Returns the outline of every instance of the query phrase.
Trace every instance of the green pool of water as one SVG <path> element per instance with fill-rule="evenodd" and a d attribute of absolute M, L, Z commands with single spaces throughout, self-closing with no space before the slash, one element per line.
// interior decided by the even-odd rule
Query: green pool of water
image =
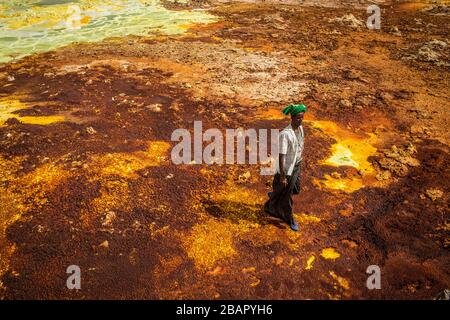
<path fill-rule="evenodd" d="M 108 37 L 115 37 L 129 35 L 148 35 L 152 33 L 177 34 L 185 32 L 188 25 L 195 23 L 207 23 L 216 21 L 216 17 L 203 10 L 169 10 L 165 8 L 156 0 L 102 0 L 80 0 L 76 1 L 58 0 L 0 0 L 0 63 L 23 57 L 31 54 L 50 50 L 76 42 L 85 42 L 100 41 Z"/>

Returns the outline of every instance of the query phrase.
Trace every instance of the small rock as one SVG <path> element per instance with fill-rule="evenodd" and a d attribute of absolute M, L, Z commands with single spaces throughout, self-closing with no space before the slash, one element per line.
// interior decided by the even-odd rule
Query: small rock
<path fill-rule="evenodd" d="M 210 275 L 217 275 L 221 273 L 222 271 L 222 267 L 218 266 L 213 270 L 209 271 L 205 274 Z"/>
<path fill-rule="evenodd" d="M 170 109 L 178 112 L 179 110 L 180 112 L 179 104 L 177 102 L 173 102 L 175 103 L 172 103 L 170 107 L 169 106 Z"/>
<path fill-rule="evenodd" d="M 110 211 L 107 213 L 106 214 L 102 223 L 103 226 L 107 226 L 111 225 L 112 221 L 116 218 L 116 215 L 114 211 Z"/>
<path fill-rule="evenodd" d="M 228 116 L 224 113 L 220 113 L 220 117 L 223 121 L 228 122 L 229 120 Z"/>
<path fill-rule="evenodd" d="M 242 182 L 244 182 L 248 180 L 250 178 L 251 174 L 248 170 L 247 172 L 246 172 L 241 175 L 239 175 L 238 180 Z"/>
<path fill-rule="evenodd" d="M 378 161 L 379 165 L 384 169 L 385 169 L 392 172 L 398 176 L 402 177 L 407 175 L 408 170 L 407 166 L 399 162 L 394 159 L 388 158 L 383 158 L 379 160 Z"/>
<path fill-rule="evenodd" d="M 410 133 L 413 135 L 419 134 L 423 134 L 430 130 L 428 129 L 430 128 L 421 125 L 415 124 L 413 125 L 412 125 L 410 129 Z"/>
<path fill-rule="evenodd" d="M 426 190 L 426 194 L 432 201 L 436 201 L 435 200 L 442 197 L 444 192 L 438 189 L 433 189 L 435 188 Z"/>
<path fill-rule="evenodd" d="M 386 180 L 390 179 L 392 175 L 390 171 L 386 170 L 381 172 L 376 175 L 376 179 L 380 181 L 385 180 Z"/>
<path fill-rule="evenodd" d="M 138 261 L 138 252 L 136 248 L 133 248 L 130 253 L 129 256 L 129 261 L 131 265 L 136 265 Z"/>
<path fill-rule="evenodd" d="M 392 34 L 397 35 L 395 36 L 400 36 L 403 34 L 399 31 L 398 27 L 395 27 L 391 28 L 389 32 Z"/>
<path fill-rule="evenodd" d="M 282 264 L 284 260 L 283 257 L 279 256 L 278 255 L 275 259 L 275 263 L 276 265 L 280 265 Z"/>
<path fill-rule="evenodd" d="M 408 166 L 413 167 L 419 166 L 420 162 L 411 156 L 417 152 L 415 148 L 412 144 L 408 144 L 405 146 L 398 147 L 394 145 L 388 150 L 384 151 L 385 158 L 378 160 L 379 165 L 384 169 L 390 171 L 398 176 L 405 176 L 408 171 Z"/>
<path fill-rule="evenodd" d="M 418 161 L 417 159 L 410 157 L 403 157 L 399 159 L 399 163 L 400 161 L 401 163 L 412 167 L 416 167 L 420 165 L 419 159 Z"/>
<path fill-rule="evenodd" d="M 336 179 L 340 179 L 341 177 L 341 175 L 337 172 L 333 172 L 329 175 L 332 177 Z"/>
<path fill-rule="evenodd" d="M 95 134 L 98 132 L 92 127 L 87 127 L 86 130 L 87 133 L 91 135 Z"/>
<path fill-rule="evenodd" d="M 330 19 L 329 22 L 338 22 L 345 25 L 349 26 L 352 28 L 356 29 L 364 26 L 363 22 L 358 19 L 352 14 L 347 14 L 339 18 Z"/>
<path fill-rule="evenodd" d="M 435 299 L 436 300 L 448 300 L 446 301 L 450 300 L 450 289 L 446 289 L 442 291 L 438 293 L 438 294 Z"/>
<path fill-rule="evenodd" d="M 161 106 L 161 104 L 150 104 L 152 105 L 148 105 L 144 108 L 146 108 L 153 112 L 157 112 L 157 113 L 162 111 Z"/>
<path fill-rule="evenodd" d="M 339 106 L 343 107 L 344 108 L 351 108 L 352 104 L 348 99 L 341 99 L 339 102 Z"/>
<path fill-rule="evenodd" d="M 133 225 L 131 225 L 133 229 L 137 229 L 136 230 L 141 228 L 142 226 L 142 224 L 137 220 L 136 220 L 131 224 Z"/>
<path fill-rule="evenodd" d="M 106 240 L 100 244 L 99 247 L 105 248 L 109 248 L 109 242 Z"/>
<path fill-rule="evenodd" d="M 246 267 L 248 268 L 243 268 L 242 271 L 244 274 L 251 273 L 256 271 L 256 268 L 254 267 Z"/>
<path fill-rule="evenodd" d="M 346 204 L 345 208 L 341 210 L 339 210 L 339 214 L 342 216 L 343 216 L 347 217 L 351 215 L 353 211 L 353 205 L 351 204 Z"/>

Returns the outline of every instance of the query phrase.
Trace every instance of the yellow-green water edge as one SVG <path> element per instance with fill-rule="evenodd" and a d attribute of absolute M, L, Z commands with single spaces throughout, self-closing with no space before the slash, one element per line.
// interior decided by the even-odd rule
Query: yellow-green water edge
<path fill-rule="evenodd" d="M 80 0 L 76 1 L 58 0 L 0 0 L 0 62 L 7 62 L 15 58 L 20 58 L 34 53 L 47 51 L 76 42 L 85 42 L 100 41 L 108 37 L 113 37 L 129 35 L 147 35 L 153 32 L 165 34 L 176 34 L 183 33 L 188 25 L 195 23 L 207 23 L 216 21 L 216 17 L 203 10 L 169 10 L 165 8 L 156 0 Z"/>

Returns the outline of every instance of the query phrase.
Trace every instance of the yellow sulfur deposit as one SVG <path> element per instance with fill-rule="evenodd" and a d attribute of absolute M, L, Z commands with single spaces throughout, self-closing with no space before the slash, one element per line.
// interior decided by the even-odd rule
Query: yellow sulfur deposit
<path fill-rule="evenodd" d="M 93 170 L 104 176 L 115 175 L 125 178 L 136 178 L 137 176 L 136 171 L 140 170 L 146 167 L 161 165 L 166 159 L 170 144 L 165 141 L 149 141 L 146 150 L 142 151 L 138 151 L 131 153 L 109 153 L 105 155 L 97 155 L 93 156 L 90 165 Z"/>
<path fill-rule="evenodd" d="M 223 187 L 211 193 L 202 196 L 193 206 L 199 210 L 214 210 L 216 215 L 220 215 L 222 219 L 216 219 L 208 217 L 205 221 L 194 226 L 189 235 L 182 240 L 184 246 L 189 257 L 193 259 L 197 269 L 204 270 L 210 269 L 218 262 L 231 258 L 237 254 L 233 239 L 259 226 L 258 221 L 258 216 L 261 206 L 264 202 L 264 198 L 254 190 L 251 190 L 236 184 L 233 178 L 233 174 L 230 175 Z M 203 174 L 208 175 L 212 173 L 202 169 Z"/>
<path fill-rule="evenodd" d="M 357 168 L 359 167 L 359 163 L 352 159 L 353 155 L 354 155 L 347 145 L 345 146 L 340 144 L 336 144 L 332 146 L 332 156 L 325 161 L 326 165 L 327 164 L 338 166 L 351 166 Z"/>
<path fill-rule="evenodd" d="M 375 171 L 372 165 L 368 160 L 369 157 L 375 154 L 377 150 L 373 145 L 376 139 L 375 135 L 369 133 L 367 137 L 361 137 L 346 129 L 339 127 L 336 123 L 329 121 L 317 121 L 315 120 L 310 122 L 313 127 L 319 129 L 336 140 L 336 143 L 332 145 L 332 153 L 330 157 L 322 161 L 321 163 L 336 167 L 343 166 L 349 166 L 357 168 L 366 174 Z"/>
<path fill-rule="evenodd" d="M 249 230 L 247 226 L 243 224 L 236 224 L 210 218 L 206 221 L 198 224 L 193 227 L 190 234 L 186 238 L 182 240 L 187 252 L 189 258 L 193 259 L 197 269 L 204 270 L 212 268 L 217 262 L 229 259 L 235 256 L 237 252 L 236 251 L 233 240 L 241 233 L 246 232 Z"/>
<path fill-rule="evenodd" d="M 307 263 L 305 269 L 306 270 L 311 270 L 313 266 L 314 260 L 315 262 L 315 256 L 313 255 L 311 255 L 307 261 Z"/>
<path fill-rule="evenodd" d="M 346 279 L 337 275 L 335 272 L 331 271 L 329 273 L 330 275 L 343 289 L 348 290 L 350 288 L 349 281 Z"/>
<path fill-rule="evenodd" d="M 122 210 L 127 211 L 131 209 L 131 202 L 129 194 L 129 183 L 126 179 L 134 179 L 138 178 L 136 171 L 153 166 L 159 166 L 166 160 L 166 156 L 170 146 L 169 142 L 161 141 L 148 141 L 146 150 L 129 153 L 109 153 L 105 155 L 96 155 L 92 157 L 88 167 L 93 174 L 91 180 L 96 181 L 100 181 L 100 195 L 91 201 L 89 211 L 82 211 L 81 218 L 86 227 L 98 219 L 101 215 L 110 210 Z M 132 202 L 136 205 L 140 204 L 140 199 L 136 199 Z M 148 193 L 148 189 L 143 190 Z"/>
<path fill-rule="evenodd" d="M 7 119 L 11 118 L 15 118 L 24 123 L 30 124 L 45 125 L 51 124 L 56 122 L 60 122 L 65 120 L 64 116 L 57 115 L 45 116 L 20 116 L 14 112 L 21 110 L 29 108 L 30 106 L 20 101 L 19 99 L 7 97 L 8 98 L 0 98 L 0 126 L 4 124 Z"/>
<path fill-rule="evenodd" d="M 335 260 L 340 257 L 340 253 L 335 250 L 336 249 L 329 247 L 331 248 L 324 248 L 321 253 L 321 256 L 326 259 L 333 260 Z"/>
<path fill-rule="evenodd" d="M 300 214 L 295 215 L 295 216 L 297 220 L 300 224 L 317 223 L 321 221 L 322 220 L 318 217 L 313 215 L 307 214 L 302 214 L 304 213 Z"/>
<path fill-rule="evenodd" d="M 371 177 L 375 171 L 372 165 L 368 160 L 369 157 L 375 154 L 377 150 L 373 145 L 376 140 L 376 136 L 370 133 L 362 137 L 346 129 L 342 128 L 335 123 L 330 121 L 321 121 L 313 120 L 308 122 L 315 128 L 317 128 L 337 141 L 331 147 L 331 156 L 321 161 L 320 164 L 337 167 L 346 166 L 355 167 L 362 177 L 344 178 L 336 176 L 325 175 L 323 180 L 319 180 L 315 179 L 316 185 L 320 186 L 324 186 L 329 189 L 350 192 L 356 191 L 365 186 L 365 179 Z"/>
<path fill-rule="evenodd" d="M 313 179 L 317 184 L 322 185 L 329 189 L 338 190 L 351 193 L 358 190 L 364 186 L 361 178 L 352 178 L 334 177 L 330 176 L 332 175 L 325 174 L 323 180 L 319 180 L 314 178 Z"/>

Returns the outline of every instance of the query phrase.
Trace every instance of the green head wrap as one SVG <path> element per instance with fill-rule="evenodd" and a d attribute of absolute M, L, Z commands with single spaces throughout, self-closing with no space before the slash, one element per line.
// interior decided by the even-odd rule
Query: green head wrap
<path fill-rule="evenodd" d="M 290 114 L 293 116 L 294 116 L 300 113 L 305 113 L 307 110 L 306 106 L 302 104 L 297 104 L 299 105 L 290 105 L 285 108 L 284 108 L 282 112 L 286 115 Z"/>

